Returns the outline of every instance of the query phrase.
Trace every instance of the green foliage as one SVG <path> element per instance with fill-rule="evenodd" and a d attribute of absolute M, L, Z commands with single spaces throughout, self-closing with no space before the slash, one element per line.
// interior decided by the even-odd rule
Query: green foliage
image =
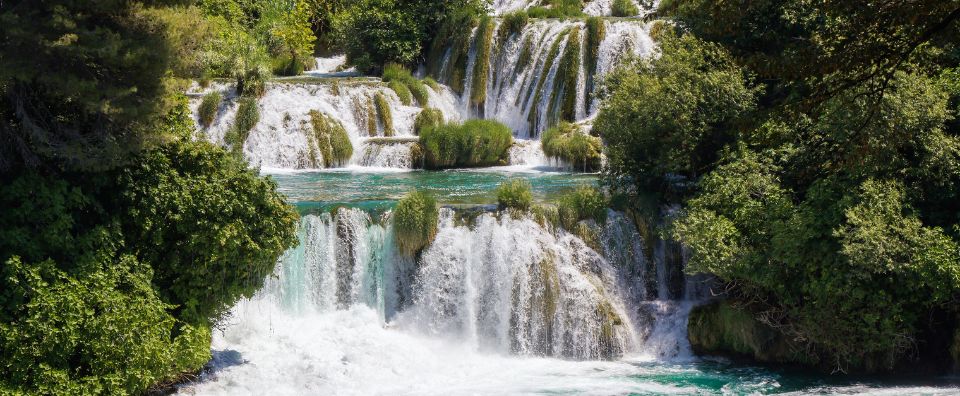
<path fill-rule="evenodd" d="M 802 347 L 793 342 L 781 333 L 756 318 L 754 313 L 743 307 L 738 307 L 726 302 L 718 302 L 696 307 L 691 311 L 688 322 L 688 337 L 694 350 L 701 354 L 732 354 L 750 358 L 763 362 L 784 364 L 793 363 L 811 363 L 802 353 Z"/>
<path fill-rule="evenodd" d="M 205 128 L 209 127 L 215 119 L 219 109 L 222 97 L 219 91 L 214 91 L 204 96 L 198 109 L 199 118 L 201 125 Z"/>
<path fill-rule="evenodd" d="M 736 119 L 754 107 L 754 91 L 746 86 L 744 73 L 730 58 L 722 48 L 687 35 L 679 37 L 664 35 L 661 41 L 662 56 L 634 61 L 607 76 L 605 90 L 606 95 L 593 129 L 602 136 L 607 146 L 609 177 L 620 182 L 611 182 L 614 187 L 635 184 L 658 189 L 669 175 L 695 177 L 716 159 L 716 152 L 723 143 L 730 140 L 735 132 L 732 127 Z"/>
<path fill-rule="evenodd" d="M 506 41 L 511 35 L 516 35 L 520 34 L 529 21 L 529 16 L 525 10 L 518 10 L 506 14 L 501 17 L 501 22 L 497 32 L 499 42 L 502 43 Z"/>
<path fill-rule="evenodd" d="M 598 61 L 600 53 L 600 45 L 605 37 L 606 31 L 606 25 L 604 20 L 599 17 L 590 17 L 585 21 L 586 33 L 586 45 L 584 65 L 586 72 L 587 95 L 593 91 L 595 83 L 594 78 L 597 68 Z M 585 100 L 585 110 L 589 112 L 590 100 Z"/>
<path fill-rule="evenodd" d="M 549 125 L 555 125 L 559 120 L 574 121 L 576 117 L 576 108 L 575 108 L 578 90 L 577 83 L 580 70 L 581 47 L 580 32 L 580 27 L 574 27 L 569 33 L 563 56 L 557 70 L 557 78 L 556 87 L 554 87 L 552 103 L 556 101 L 556 106 L 551 106 L 551 109 L 555 108 L 559 108 L 559 113 L 549 117 Z"/>
<path fill-rule="evenodd" d="M 424 146 L 426 167 L 430 169 L 439 169 L 457 167 L 475 167 L 505 164 L 513 138 L 511 130 L 501 123 L 490 120 L 470 120 L 462 124 L 447 124 L 421 130 L 420 135 L 421 144 Z"/>
<path fill-rule="evenodd" d="M 584 15 L 583 10 L 584 5 L 582 0 L 541 0 L 542 6 L 531 7 L 526 11 L 530 18 L 553 18 L 580 17 Z"/>
<path fill-rule="evenodd" d="M 639 10 L 632 0 L 614 0 L 611 6 L 611 10 L 612 16 L 617 17 L 628 17 L 635 16 L 639 14 Z"/>
<path fill-rule="evenodd" d="M 431 77 L 427 77 L 422 80 L 424 84 L 431 88 L 431 89 L 435 91 L 439 91 L 441 88 L 438 82 Z"/>
<path fill-rule="evenodd" d="M 558 205 L 558 215 L 561 225 L 569 231 L 574 231 L 580 221 L 591 219 L 599 224 L 605 223 L 607 215 L 607 201 L 604 195 L 599 189 L 592 187 L 582 186 L 560 198 Z"/>
<path fill-rule="evenodd" d="M 414 134 L 419 135 L 425 129 L 439 127 L 444 123 L 443 114 L 440 110 L 437 109 L 427 108 L 418 113 L 414 123 Z"/>
<path fill-rule="evenodd" d="M 402 64 L 412 64 L 421 51 L 422 32 L 418 22 L 418 18 L 413 9 L 404 6 L 403 2 L 392 0 L 360 0 L 335 17 L 334 24 L 337 39 L 346 53 L 348 61 L 362 71 L 375 71 L 388 62 L 394 62 Z"/>
<path fill-rule="evenodd" d="M 384 95 L 378 92 L 374 97 L 374 101 L 377 115 L 384 128 L 383 134 L 387 137 L 392 137 L 395 132 L 393 126 L 393 119 L 390 107 Z"/>
<path fill-rule="evenodd" d="M 452 13 L 445 17 L 443 22 L 431 45 L 427 61 L 427 73 L 446 83 L 454 92 L 463 93 L 468 54 L 470 49 L 472 28 L 480 22 L 480 14 L 468 10 Z M 441 75 L 442 62 L 448 62 L 449 67 L 444 68 L 447 74 Z M 445 60 L 445 55 L 449 49 L 449 58 Z"/>
<path fill-rule="evenodd" d="M 500 184 L 497 189 L 497 198 L 499 207 L 502 209 L 508 208 L 523 211 L 530 209 L 532 202 L 531 184 L 526 179 L 511 179 Z"/>
<path fill-rule="evenodd" d="M 439 212 L 436 201 L 430 196 L 422 192 L 415 190 L 404 196 L 397 204 L 393 212 L 392 219 L 397 245 L 401 253 L 410 256 L 414 255 L 432 242 L 437 232 Z"/>
<path fill-rule="evenodd" d="M 142 392 L 156 382 L 169 379 L 185 370 L 196 370 L 209 359 L 209 330 L 185 326 L 174 332 L 175 320 L 168 312 L 169 306 L 160 300 L 151 285 L 151 268 L 129 255 L 118 255 L 108 239 L 116 236 L 99 229 L 105 247 L 82 257 L 72 272 L 61 271 L 52 260 L 30 265 L 15 256 L 6 262 L 0 276 L 0 306 L 3 319 L 0 323 L 0 356 L 6 364 L 0 366 L 0 386 L 22 392 L 49 394 L 130 394 Z"/>
<path fill-rule="evenodd" d="M 225 142 L 230 145 L 232 151 L 237 154 L 242 153 L 243 146 L 250 132 L 259 121 L 259 110 L 256 98 L 244 97 L 239 100 L 238 107 L 233 126 L 227 132 L 224 137 Z"/>
<path fill-rule="evenodd" d="M 547 130 L 542 134 L 541 142 L 544 153 L 548 156 L 558 158 L 570 164 L 576 169 L 585 171 L 598 170 L 601 164 L 602 143 L 600 139 L 583 132 L 579 125 L 565 122 L 561 122 L 560 124 Z"/>
<path fill-rule="evenodd" d="M 310 110 L 310 114 L 313 132 L 312 141 L 323 156 L 323 161 L 324 167 L 328 168 L 345 164 L 349 160 L 353 153 L 353 148 L 346 130 L 340 122 L 332 117 L 315 110 Z M 316 158 L 314 162 L 316 165 Z"/>
<path fill-rule="evenodd" d="M 165 112 L 161 100 L 165 93 L 165 78 L 171 55 L 170 44 L 158 32 L 164 29 L 163 23 L 144 14 L 143 8 L 133 3 L 101 2 L 93 4 L 64 1 L 44 1 L 5 6 L 0 11 L 0 25 L 4 26 L 0 47 L 0 94 L 3 108 L 0 132 L 0 171 L 19 166 L 37 167 L 42 164 L 81 170 L 101 170 L 117 166 L 127 154 L 143 149 L 145 141 L 156 137 L 151 123 Z M 157 0 L 156 5 L 161 6 L 165 3 Z"/>
<path fill-rule="evenodd" d="M 260 97 L 264 95 L 266 91 L 266 82 L 270 77 L 269 71 L 263 66 L 258 65 L 246 71 L 241 75 L 237 75 L 237 91 L 241 96 L 248 97 Z"/>
<path fill-rule="evenodd" d="M 311 28 L 311 21 L 312 11 L 311 6 L 307 1 L 299 0 L 292 3 L 277 1 L 265 1 L 261 2 L 263 10 L 260 15 L 260 29 L 266 32 L 270 54 L 280 62 L 275 62 L 274 73 L 281 75 L 299 75 L 306 69 L 313 67 L 315 61 L 313 57 L 314 43 L 316 39 Z"/>
<path fill-rule="evenodd" d="M 126 243 L 136 247 L 139 260 L 154 265 L 153 283 L 164 302 L 176 305 L 175 316 L 191 323 L 206 324 L 220 316 L 241 297 L 248 297 L 258 290 L 266 276 L 271 273 L 280 254 L 296 242 L 295 232 L 297 215 L 277 191 L 273 181 L 260 178 L 242 161 L 205 142 L 185 142 L 180 144 L 168 145 L 143 155 L 131 166 L 122 170 L 117 176 L 120 184 L 119 205 L 125 208 L 121 217 Z"/>

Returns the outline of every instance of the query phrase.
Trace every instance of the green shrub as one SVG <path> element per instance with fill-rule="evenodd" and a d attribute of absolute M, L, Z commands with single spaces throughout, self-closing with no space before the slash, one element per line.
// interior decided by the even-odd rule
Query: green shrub
<path fill-rule="evenodd" d="M 437 127 L 443 124 L 444 121 L 442 112 L 437 109 L 427 108 L 418 113 L 414 123 L 414 135 L 420 135 L 421 131 L 427 128 Z"/>
<path fill-rule="evenodd" d="M 498 187 L 497 192 L 498 206 L 502 209 L 509 208 L 524 211 L 528 210 L 531 206 L 532 198 L 531 186 L 530 182 L 524 179 L 513 179 L 503 183 Z"/>
<path fill-rule="evenodd" d="M 217 114 L 222 98 L 221 94 L 217 91 L 214 91 L 204 96 L 198 109 L 200 123 L 205 128 L 209 127 L 214 120 Z"/>
<path fill-rule="evenodd" d="M 605 196 L 599 189 L 592 187 L 582 186 L 560 198 L 558 205 L 558 216 L 563 227 L 570 231 L 574 230 L 578 222 L 582 220 L 592 219 L 599 224 L 603 224 L 606 220 L 607 212 L 607 202 Z"/>
<path fill-rule="evenodd" d="M 241 153 L 245 142 L 250 132 L 259 121 L 259 111 L 256 99 L 251 97 L 244 97 L 239 100 L 237 112 L 233 127 L 224 135 L 225 142 L 229 144 L 234 153 Z"/>
<path fill-rule="evenodd" d="M 641 13 L 635 3 L 631 0 L 614 0 L 614 1 L 611 7 L 612 12 L 612 16 L 617 17 L 626 17 L 635 16 Z"/>
<path fill-rule="evenodd" d="M 311 139 L 323 157 L 324 167 L 328 168 L 345 164 L 349 160 L 353 153 L 353 148 L 346 130 L 340 122 L 332 117 L 315 110 L 310 110 L 310 114 L 313 132 Z M 316 165 L 317 160 L 314 155 L 313 161 Z"/>
<path fill-rule="evenodd" d="M 426 86 L 423 81 L 418 80 L 414 79 L 407 82 L 407 86 L 414 97 L 421 107 L 425 107 L 429 105 L 429 93 Z"/>
<path fill-rule="evenodd" d="M 388 87 L 394 91 L 397 95 L 401 103 L 408 106 L 412 104 L 412 95 L 410 91 L 407 86 L 402 81 L 393 80 L 388 83 Z"/>
<path fill-rule="evenodd" d="M 397 203 L 392 216 L 395 236 L 398 248 L 402 254 L 411 256 L 425 247 L 435 238 L 437 231 L 439 212 L 436 202 L 431 196 L 419 191 L 412 191 L 405 196 Z"/>
<path fill-rule="evenodd" d="M 576 169 L 586 171 L 599 170 L 601 163 L 602 144 L 600 138 L 589 135 L 581 130 L 579 125 L 566 122 L 562 122 L 557 126 L 553 127 L 542 133 L 541 142 L 544 153 L 548 156 L 558 158 L 570 164 Z"/>
<path fill-rule="evenodd" d="M 376 108 L 376 112 L 379 119 L 384 128 L 384 136 L 388 137 L 392 137 L 394 133 L 392 113 L 388 102 L 382 93 L 378 92 L 374 98 L 374 103 Z"/>
<path fill-rule="evenodd" d="M 470 120 L 462 124 L 449 123 L 436 127 L 423 129 L 420 133 L 421 139 L 425 152 L 425 166 L 430 169 L 438 169 L 456 167 L 476 167 L 506 164 L 509 148 L 512 144 L 512 134 L 510 129 L 501 123 L 490 120 Z"/>
<path fill-rule="evenodd" d="M 250 97 L 262 97 L 266 90 L 265 85 L 270 76 L 269 70 L 262 66 L 256 66 L 247 71 L 242 75 L 237 78 L 237 91 L 241 96 Z"/>
<path fill-rule="evenodd" d="M 525 10 L 520 10 L 511 12 L 502 16 L 502 21 L 499 27 L 498 36 L 498 41 L 501 43 L 505 42 L 511 35 L 520 34 L 529 21 L 529 16 Z"/>

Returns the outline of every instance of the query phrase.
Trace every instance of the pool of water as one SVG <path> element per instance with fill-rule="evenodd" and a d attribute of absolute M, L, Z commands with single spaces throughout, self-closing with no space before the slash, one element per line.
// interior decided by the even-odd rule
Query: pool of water
<path fill-rule="evenodd" d="M 435 172 L 422 171 L 402 172 L 367 172 L 351 170 L 269 174 L 278 184 L 279 191 L 285 195 L 293 202 L 299 204 L 311 203 L 326 204 L 395 201 L 413 189 L 425 191 L 444 204 L 487 204 L 496 202 L 496 187 L 505 180 L 518 178 L 530 181 L 535 200 L 552 200 L 561 194 L 582 185 L 597 185 L 598 175 L 552 172 L 513 172 L 506 170 L 454 170 Z"/>

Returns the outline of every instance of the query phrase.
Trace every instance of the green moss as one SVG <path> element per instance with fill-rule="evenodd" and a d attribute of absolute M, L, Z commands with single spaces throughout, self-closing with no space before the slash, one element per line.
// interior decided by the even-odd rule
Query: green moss
<path fill-rule="evenodd" d="M 422 80 L 423 83 L 435 91 L 440 91 L 441 89 L 439 84 L 436 80 L 431 77 L 427 77 Z"/>
<path fill-rule="evenodd" d="M 691 311 L 688 323 L 688 337 L 694 352 L 698 354 L 731 355 L 751 358 L 761 362 L 792 363 L 810 363 L 809 359 L 801 353 L 799 348 L 786 337 L 775 329 L 762 323 L 749 311 L 725 301 L 697 307 Z"/>
<path fill-rule="evenodd" d="M 243 146 L 250 132 L 259 121 L 259 111 L 256 99 L 252 97 L 244 97 L 239 100 L 238 108 L 233 127 L 225 134 L 224 138 L 225 142 L 229 144 L 234 154 L 241 154 Z"/>
<path fill-rule="evenodd" d="M 439 212 L 435 199 L 424 193 L 419 191 L 412 191 L 400 200 L 393 212 L 392 220 L 394 227 L 394 233 L 399 251 L 405 255 L 412 256 L 429 244 L 436 237 Z"/>
<path fill-rule="evenodd" d="M 541 6 L 533 7 L 527 10 L 527 12 L 530 18 L 554 18 L 577 17 L 585 15 L 582 10 L 584 5 L 582 0 L 543 0 Z"/>
<path fill-rule="evenodd" d="M 210 126 L 216 117 L 222 98 L 221 94 L 217 91 L 214 91 L 204 96 L 198 109 L 200 123 L 203 128 L 206 128 Z"/>
<path fill-rule="evenodd" d="M 315 110 L 310 110 L 310 114 L 313 132 L 312 139 L 323 158 L 324 166 L 328 168 L 345 164 L 349 160 L 353 153 L 353 148 L 346 130 L 340 122 L 332 117 Z M 316 164 L 316 157 L 314 161 Z"/>
<path fill-rule="evenodd" d="M 554 96 L 551 101 L 551 109 L 559 108 L 559 114 L 551 114 L 548 118 L 548 126 L 554 125 L 560 120 L 573 121 L 576 115 L 577 83 L 580 66 L 580 56 L 581 50 L 580 27 L 573 27 L 569 34 L 563 57 L 557 71 L 556 81 L 552 95 Z"/>
<path fill-rule="evenodd" d="M 605 296 L 598 304 L 595 313 L 600 323 L 599 343 L 603 348 L 601 352 L 603 358 L 613 358 L 613 352 L 614 339 L 616 335 L 615 330 L 617 326 L 623 325 L 623 320 L 610 303 Z"/>
<path fill-rule="evenodd" d="M 489 17 L 485 17 L 481 22 L 476 35 L 476 55 L 474 65 L 470 103 L 476 106 L 482 106 L 486 97 L 486 91 L 487 79 L 490 67 L 489 60 L 495 25 L 494 20 Z"/>
<path fill-rule="evenodd" d="M 584 60 L 586 73 L 586 93 L 588 97 L 593 90 L 595 83 L 594 78 L 596 71 L 599 55 L 600 45 L 605 37 L 606 29 L 605 21 L 599 17 L 591 17 L 586 20 L 586 44 L 587 46 Z M 589 111 L 590 101 L 585 99 L 585 111 Z"/>
<path fill-rule="evenodd" d="M 549 252 L 548 255 L 541 261 L 539 266 L 540 278 L 543 288 L 542 301 L 540 305 L 542 310 L 542 315 L 547 325 L 546 333 L 549 335 L 552 331 L 552 327 L 553 319 L 556 315 L 561 291 L 558 271 L 555 261 L 556 258 Z"/>
<path fill-rule="evenodd" d="M 384 136 L 391 137 L 394 135 L 393 120 L 391 110 L 388 102 L 383 94 L 378 92 L 375 96 L 374 101 L 377 115 L 383 127 Z"/>
<path fill-rule="evenodd" d="M 632 0 L 614 0 L 614 1 L 611 7 L 612 12 L 612 16 L 617 17 L 626 17 L 635 16 L 639 14 L 639 10 Z"/>
<path fill-rule="evenodd" d="M 500 184 L 497 189 L 497 194 L 498 206 L 502 209 L 514 209 L 522 211 L 528 211 L 531 205 L 532 201 L 531 183 L 524 179 L 511 179 Z"/>
<path fill-rule="evenodd" d="M 368 136 L 377 136 L 377 121 L 378 117 L 377 112 L 373 98 L 368 98 L 366 105 L 366 110 L 367 128 Z"/>
<path fill-rule="evenodd" d="M 552 205 L 536 205 L 531 208 L 531 213 L 535 222 L 544 227 L 548 227 L 560 224 L 559 219 L 559 212 L 557 207 Z"/>
<path fill-rule="evenodd" d="M 424 155 L 423 146 L 418 142 L 411 145 L 409 153 L 413 167 L 417 169 L 422 169 L 424 166 Z"/>
<path fill-rule="evenodd" d="M 532 37 L 528 36 L 524 41 L 519 54 L 516 67 L 517 71 L 521 71 L 526 68 L 529 64 L 532 58 L 533 50 Z"/>
<path fill-rule="evenodd" d="M 474 167 L 500 165 L 506 164 L 509 148 L 513 142 L 511 130 L 501 123 L 490 120 L 470 120 L 462 124 L 446 124 L 436 127 L 423 129 L 420 134 L 425 153 L 425 166 L 430 169 L 439 169 L 457 167 Z"/>
<path fill-rule="evenodd" d="M 435 127 L 442 125 L 444 121 L 443 114 L 440 110 L 428 108 L 421 111 L 416 117 L 414 123 L 414 134 L 419 135 L 422 130 L 426 128 Z"/>
<path fill-rule="evenodd" d="M 603 224 L 606 220 L 607 212 L 607 203 L 606 199 L 601 191 L 594 187 L 582 186 L 572 192 L 565 195 L 558 201 L 558 215 L 561 225 L 568 230 L 575 231 L 577 224 L 583 220 L 591 219 L 599 224 Z"/>
<path fill-rule="evenodd" d="M 266 90 L 265 84 L 270 77 L 270 73 L 265 67 L 259 66 L 247 71 L 243 74 L 237 77 L 237 91 L 241 96 L 252 97 L 262 97 Z"/>
<path fill-rule="evenodd" d="M 576 169 L 586 171 L 596 170 L 600 168 L 601 162 L 602 144 L 600 138 L 588 135 L 576 124 L 561 122 L 560 124 L 545 131 L 540 139 L 544 153 L 548 156 L 558 158 L 570 164 Z"/>
<path fill-rule="evenodd" d="M 402 81 L 393 80 L 388 83 L 388 87 L 394 91 L 397 95 L 401 103 L 408 106 L 412 104 L 413 97 L 408 87 Z"/>

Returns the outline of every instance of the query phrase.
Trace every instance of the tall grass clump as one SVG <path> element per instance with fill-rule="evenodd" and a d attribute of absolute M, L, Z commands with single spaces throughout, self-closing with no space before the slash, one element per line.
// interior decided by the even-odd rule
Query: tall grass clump
<path fill-rule="evenodd" d="M 322 113 L 316 110 L 310 110 L 310 114 L 313 133 L 312 139 L 323 158 L 324 167 L 328 168 L 344 164 L 349 160 L 353 153 L 353 148 L 348 135 L 342 123 L 330 116 Z M 316 164 L 316 157 L 314 161 Z"/>
<path fill-rule="evenodd" d="M 204 96 L 198 109 L 200 123 L 203 128 L 208 128 L 212 123 L 216 117 L 222 98 L 221 94 L 217 91 L 214 91 Z"/>
<path fill-rule="evenodd" d="M 607 201 L 603 193 L 597 187 L 581 186 L 575 190 L 561 197 L 558 203 L 558 216 L 562 226 L 568 230 L 573 230 L 580 221 L 591 219 L 599 224 L 603 224 L 606 220 L 607 212 Z"/>
<path fill-rule="evenodd" d="M 557 125 L 546 130 L 541 137 L 541 142 L 544 153 L 548 156 L 558 158 L 579 170 L 590 171 L 599 170 L 601 163 L 602 144 L 600 138 L 591 136 L 583 131 L 579 125 L 567 122 L 562 122 Z"/>
<path fill-rule="evenodd" d="M 428 108 L 421 111 L 416 117 L 414 123 L 414 135 L 420 135 L 421 131 L 427 128 L 433 128 L 442 125 L 444 121 L 442 112 L 437 109 Z"/>
<path fill-rule="evenodd" d="M 394 136 L 393 120 L 391 110 L 388 102 L 383 94 L 378 92 L 374 99 L 377 114 L 384 129 L 384 136 L 389 137 Z"/>
<path fill-rule="evenodd" d="M 498 205 L 500 209 L 514 209 L 522 211 L 526 211 L 531 208 L 532 200 L 531 183 L 524 179 L 512 179 L 501 183 L 497 189 L 497 195 Z"/>
<path fill-rule="evenodd" d="M 614 0 L 614 1 L 611 7 L 613 17 L 626 17 L 635 16 L 641 13 L 635 3 L 631 0 Z"/>
<path fill-rule="evenodd" d="M 400 200 L 393 211 L 392 219 L 394 228 L 394 234 L 398 248 L 403 255 L 412 256 L 432 242 L 436 235 L 439 212 L 436 201 L 430 196 L 425 193 L 416 190 L 409 193 Z"/>
<path fill-rule="evenodd" d="M 580 36 L 580 27 L 574 27 L 569 34 L 563 57 L 558 68 L 557 77 L 557 83 L 560 87 L 555 87 L 553 93 L 555 100 L 559 106 L 559 114 L 553 114 L 549 117 L 552 121 L 547 125 L 553 125 L 560 120 L 574 121 L 576 114 L 577 82 L 579 74 L 580 64 L 581 43 Z M 551 106 L 552 109 L 558 106 Z"/>
<path fill-rule="evenodd" d="M 530 18 L 555 18 L 578 17 L 585 15 L 582 10 L 584 5 L 582 0 L 543 0 L 541 6 L 533 7 L 526 11 Z"/>
<path fill-rule="evenodd" d="M 493 39 L 495 23 L 492 17 L 485 17 L 482 21 L 478 30 L 476 39 L 477 50 L 473 73 L 471 97 L 471 104 L 478 106 L 482 106 L 486 97 L 487 76 L 490 68 L 489 60 Z"/>
<path fill-rule="evenodd" d="M 507 164 L 509 146 L 514 142 L 511 130 L 501 123 L 491 120 L 478 120 L 474 119 L 461 124 L 450 123 L 430 128 L 426 128 L 420 132 L 420 140 L 425 152 L 425 166 L 429 169 L 438 169 L 458 167 L 477 167 Z"/>
<path fill-rule="evenodd" d="M 427 106 L 429 96 L 426 87 L 423 82 L 415 78 L 409 70 L 398 64 L 390 63 L 384 67 L 384 71 L 382 75 L 382 80 L 388 83 L 388 86 L 396 92 L 404 105 L 412 105 L 412 99 L 416 99 L 421 106 Z"/>
<path fill-rule="evenodd" d="M 586 28 L 586 51 L 584 60 L 586 73 L 586 91 L 588 95 L 593 91 L 595 75 L 600 52 L 600 45 L 605 37 L 606 31 L 606 26 L 604 20 L 599 17 L 591 17 L 586 20 L 585 26 Z M 590 101 L 585 99 L 585 111 L 589 112 Z"/>
<path fill-rule="evenodd" d="M 529 21 L 529 16 L 525 10 L 517 10 L 509 13 L 505 15 L 503 15 L 501 24 L 498 30 L 498 41 L 501 43 L 505 42 L 511 35 L 520 34 L 522 30 L 527 24 Z"/>
<path fill-rule="evenodd" d="M 225 134 L 224 139 L 226 143 L 230 144 L 232 151 L 236 154 L 242 153 L 243 145 L 251 131 L 259 121 L 260 116 L 257 102 L 255 98 L 251 97 L 244 97 L 239 100 L 237 112 L 233 127 Z"/>

